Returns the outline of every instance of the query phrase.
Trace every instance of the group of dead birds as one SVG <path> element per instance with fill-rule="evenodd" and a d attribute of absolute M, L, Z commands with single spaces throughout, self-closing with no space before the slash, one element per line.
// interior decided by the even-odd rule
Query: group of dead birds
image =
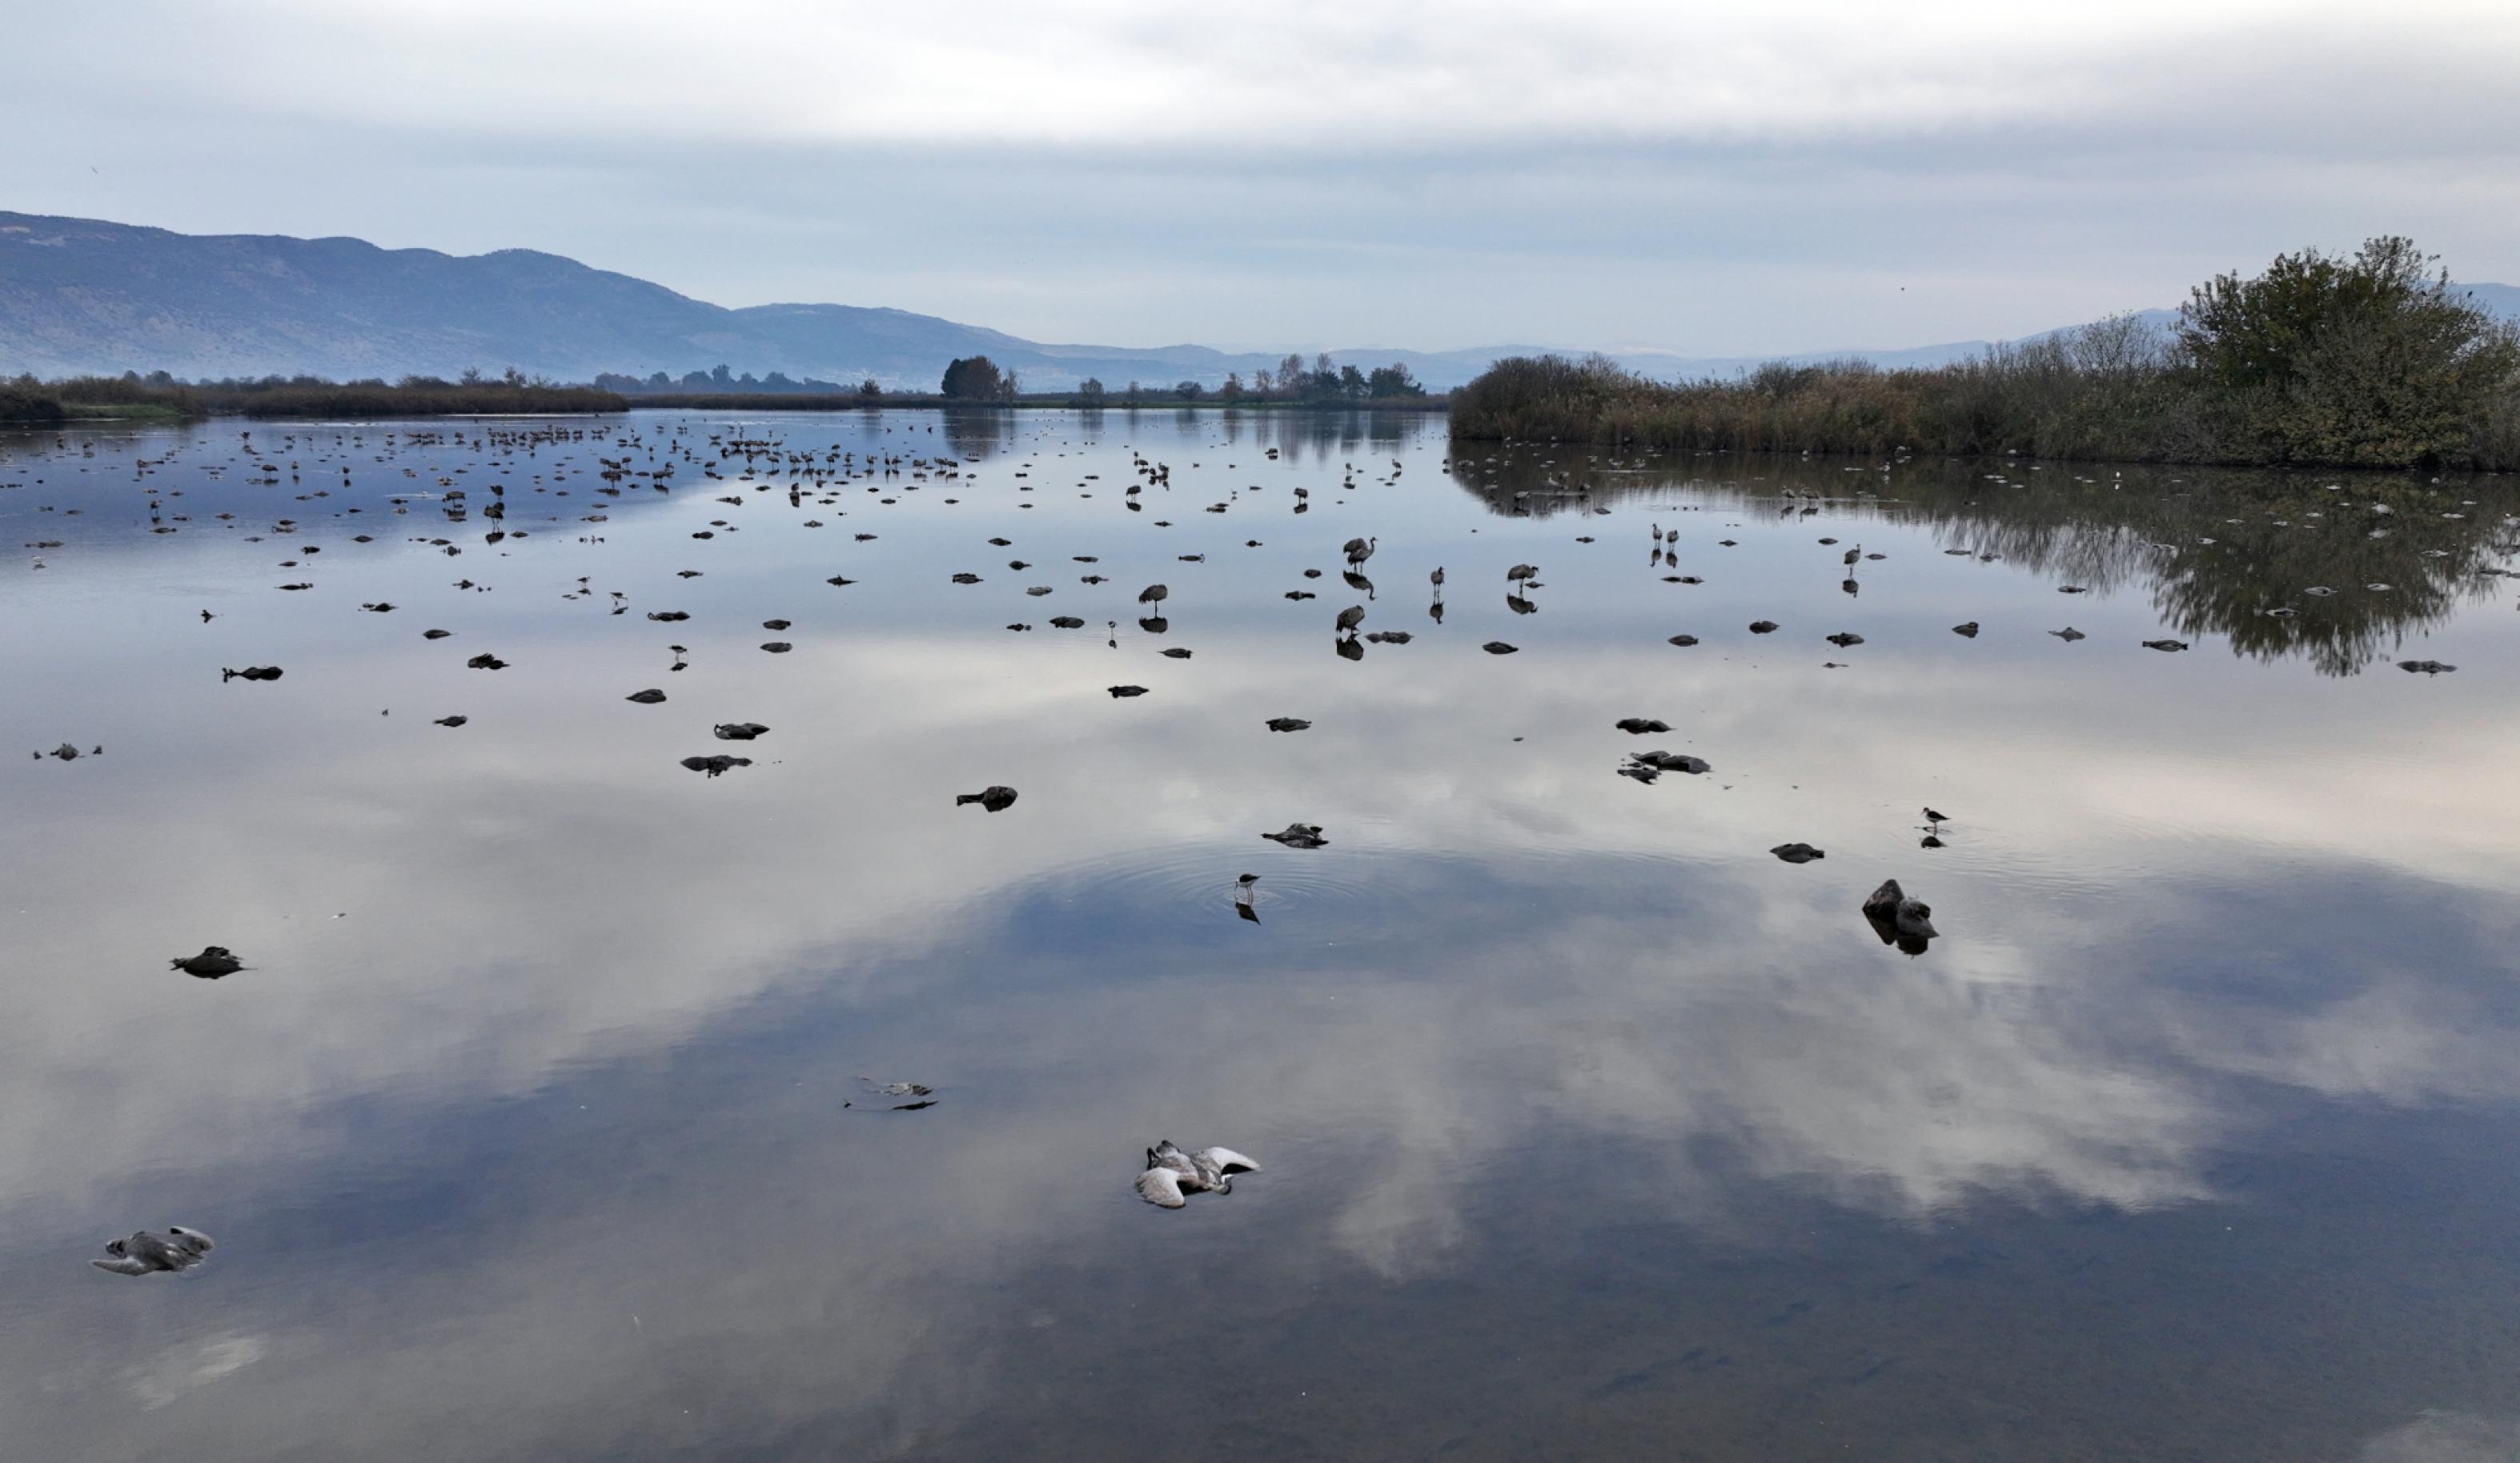
<path fill-rule="evenodd" d="M 741 461 L 747 475 L 788 475 L 790 507 L 801 507 L 803 492 L 830 493 L 838 484 L 861 478 L 898 479 L 906 472 L 919 481 L 948 481 L 961 477 L 963 465 L 957 460 L 869 454 L 862 466 L 855 452 L 823 454 L 785 452 L 774 439 L 711 438 L 719 462 Z M 1183 1207 L 1190 1192 L 1230 1192 L 1233 1175 L 1258 1171 L 1259 1164 L 1221 1146 L 1189 1153 L 1167 1139 L 1148 1149 L 1137 1188 L 1148 1202 L 1169 1208 Z M 164 1235 L 144 1230 L 106 1247 L 112 1260 L 94 1262 L 100 1268 L 130 1275 L 183 1271 L 199 1264 L 212 1246 L 205 1234 L 172 1225 Z M 1894 878 L 1877 887 L 1864 902 L 1861 910 L 1882 941 L 1915 954 L 1937 934 L 1928 905 L 1908 895 Z M 1631 754 L 1619 773 L 1645 783 L 1670 771 L 1694 776 L 1712 770 L 1702 758 L 1657 750 Z M 173 970 L 212 981 L 247 968 L 231 951 L 212 945 L 198 954 L 172 959 Z M 634 477 L 649 478 L 662 492 L 673 474 L 672 463 L 657 466 L 652 446 L 649 467 L 633 466 L 633 456 L 602 459 L 601 479 L 619 485 Z M 1540 586 L 1538 566 L 1518 562 L 1506 571 L 1509 606 L 1524 614 L 1538 607 L 1526 595 Z M 1348 583 L 1371 594 L 1372 586 L 1360 572 L 1378 550 L 1378 539 L 1369 536 L 1350 539 L 1343 547 Z M 1292 849 L 1320 849 L 1329 844 L 1322 826 L 1298 821 L 1263 837 Z M 977 804 L 987 813 L 1003 812 L 1017 801 L 1013 788 L 995 784 L 976 792 L 957 795 L 957 806 Z M 870 1084 L 870 1088 L 880 1095 L 918 1099 L 894 1105 L 898 1111 L 932 1106 L 931 1089 L 916 1083 Z M 1354 658 L 1354 643 L 1368 612 L 1360 603 L 1339 611 L 1333 622 L 1342 654 Z M 685 758 L 682 765 L 713 778 L 734 768 L 751 766 L 748 758 L 722 754 Z M 752 741 L 770 730 L 756 722 L 716 723 L 711 733 L 721 741 Z M 1135 466 L 1144 483 L 1129 487 L 1131 510 L 1143 485 L 1170 486 L 1170 468 L 1139 457 Z M 1143 589 L 1136 600 L 1149 612 L 1148 628 L 1161 626 L 1161 610 L 1172 592 L 1159 582 Z M 1783 863 L 1801 864 L 1826 858 L 1822 850 L 1799 842 L 1778 845 L 1770 852 Z M 221 669 L 222 680 L 276 681 L 284 674 L 278 665 Z M 571 440 L 565 428 L 551 434 L 511 435 L 502 439 L 511 451 L 521 442 L 530 450 L 541 443 Z M 1669 554 L 1675 566 L 1679 530 L 1666 533 L 1656 523 L 1653 532 L 1656 565 Z M 1667 733 L 1669 726 L 1652 719 L 1629 718 L 1618 723 L 1620 730 L 1636 734 Z M 2398 663 L 2408 671 L 2435 676 L 2456 668 L 2436 660 L 2406 660 Z M 461 521 L 464 491 L 451 489 L 451 479 L 440 477 L 449 517 Z M 1312 723 L 1299 718 L 1275 716 L 1265 724 L 1273 733 L 1307 730 Z M 1245 874 L 1237 882 L 1238 904 L 1247 917 L 1253 917 L 1247 901 L 1258 875 Z M 1445 570 L 1439 566 L 1428 575 L 1436 597 L 1433 615 L 1441 622 Z M 509 663 L 485 651 L 467 660 L 468 667 L 496 671 Z M 1929 809 L 1925 847 L 1939 847 L 1942 816 Z M 1378 631 L 1363 638 L 1375 643 L 1406 643 L 1411 637 L 1406 631 Z M 1864 636 L 1839 631 L 1824 638 L 1842 650 L 1864 643 Z M 2170 638 L 2141 642 L 2146 648 L 2173 652 L 2190 648 L 2186 643 Z M 1859 544 L 1841 556 L 1850 572 L 1865 558 L 1882 558 L 1880 554 L 1866 554 Z M 1146 695 L 1147 687 L 1124 684 L 1107 688 L 1115 699 Z M 657 704 L 667 699 L 660 689 L 647 689 L 627 697 L 635 703 Z M 675 610 L 650 612 L 648 619 L 665 624 L 689 619 L 686 613 Z M 65 742 L 48 755 L 68 763 L 81 755 L 75 744 Z M 1501 641 L 1488 641 L 1481 648 L 1494 655 L 1513 654 L 1518 647 Z M 1082 628 L 1086 621 L 1075 615 L 1059 615 L 1049 622 L 1058 629 Z M 279 465 L 256 459 L 264 481 L 278 482 Z M 1752 634 L 1767 635 L 1779 629 L 1776 622 L 1762 619 L 1748 626 Z M 1974 640 L 1981 627 L 1973 621 L 1953 627 L 1954 633 Z M 2069 643 L 2087 638 L 2070 626 L 2048 633 Z M 387 614 L 397 607 L 387 601 L 361 604 L 365 611 Z M 468 724 L 465 715 L 437 718 L 437 726 L 456 728 Z M 495 502 L 483 512 L 485 517 L 505 519 L 505 505 Z M 760 648 L 777 654 L 792 648 L 787 642 L 769 642 Z M 957 584 L 977 584 L 980 576 L 966 572 L 952 576 Z M 1697 644 L 1694 635 L 1671 636 L 1674 645 Z M 413 432 L 408 441 L 438 441 L 436 434 Z M 773 632 L 789 628 L 784 619 L 763 622 Z M 1304 511 L 1309 494 L 1298 489 L 1296 511 Z M 281 587 L 294 592 L 309 589 L 311 584 L 297 581 Z M 1675 583 L 1702 583 L 1694 575 L 1674 575 Z M 445 638 L 449 632 L 431 629 L 425 634 L 429 641 Z M 703 466 L 705 476 L 718 478 L 717 463 Z M 451 554 L 461 550 L 443 541 L 432 541 Z M 844 587 L 854 581 L 835 575 L 828 582 Z M 294 532 L 295 524 L 283 518 L 279 531 Z M 1188 649 L 1167 650 L 1174 658 L 1189 658 Z M 1050 593 L 1046 585 L 1026 591 L 1036 597 Z M 857 542 L 873 540 L 874 534 L 858 533 Z M 627 606 L 616 601 L 611 612 L 620 614 Z M 1104 582 L 1099 574 L 1086 580 L 1089 585 Z M 698 455 L 687 451 L 683 457 L 697 464 Z M 619 486 L 597 489 L 617 496 Z M 2064 593 L 2080 593 L 2080 586 L 2065 586 Z M 992 539 L 995 546 L 1008 547 L 1010 540 Z M 1298 592 L 1288 598 L 1309 598 L 1309 592 Z M 1017 559 L 1012 566 L 1018 571 L 1029 566 Z M 504 495 L 504 488 L 493 485 L 492 493 Z M 493 543 L 506 536 L 503 530 L 492 537 Z M 713 527 L 733 527 L 720 519 Z M 1353 471 L 1344 486 L 1354 487 Z M 214 617 L 204 609 L 204 624 Z M 1181 555 L 1193 561 L 1204 555 Z"/>

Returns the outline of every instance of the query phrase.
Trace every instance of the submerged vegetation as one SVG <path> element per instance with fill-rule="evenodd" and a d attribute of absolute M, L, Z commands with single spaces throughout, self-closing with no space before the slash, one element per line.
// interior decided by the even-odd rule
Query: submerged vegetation
<path fill-rule="evenodd" d="M 1504 360 L 1453 395 L 1452 433 L 1463 439 L 1555 439 L 1662 448 L 1879 454 L 1916 452 L 2102 460 L 2311 466 L 2520 467 L 2520 329 L 2476 306 L 2405 238 L 2373 239 L 2353 255 L 2285 254 L 2253 279 L 2228 274 L 2199 287 L 2168 332 L 2125 315 L 1937 368 L 1886 370 L 1859 362 L 1764 366 L 1732 379 L 1660 383 L 1603 360 L 1548 356 Z"/>

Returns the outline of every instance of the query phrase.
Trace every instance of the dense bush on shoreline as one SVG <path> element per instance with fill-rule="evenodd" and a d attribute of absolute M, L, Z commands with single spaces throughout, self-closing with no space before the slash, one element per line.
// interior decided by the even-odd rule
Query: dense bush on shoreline
<path fill-rule="evenodd" d="M 0 382 L 0 422 L 17 423 L 49 423 L 64 421 L 67 414 L 59 398 L 44 387 Z"/>
<path fill-rule="evenodd" d="M 2520 331 L 2465 300 L 2405 239 L 2375 239 L 2354 256 L 2286 255 L 2253 280 L 2227 275 L 2199 288 L 2170 332 L 2125 316 L 1939 368 L 1884 370 L 1859 362 L 1765 366 L 1732 379 L 1659 383 L 1598 358 L 1539 357 L 1505 360 L 1454 394 L 1451 433 L 1462 439 L 1547 439 L 1663 448 L 1867 454 L 1908 452 L 2203 463 L 2371 466 L 2445 466 L 2501 470 L 2520 467 Z"/>

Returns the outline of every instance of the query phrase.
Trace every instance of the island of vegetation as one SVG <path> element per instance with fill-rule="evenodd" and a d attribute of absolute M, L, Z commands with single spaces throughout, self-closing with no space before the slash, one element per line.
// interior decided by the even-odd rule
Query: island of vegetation
<path fill-rule="evenodd" d="M 852 410 L 876 407 L 1006 407 L 1074 409 L 1221 406 L 1234 409 L 1443 410 L 1447 398 L 1428 392 L 1403 364 L 1367 371 L 1333 364 L 1325 353 L 1310 365 L 1290 354 L 1277 371 L 1258 371 L 1249 383 L 1233 372 L 1218 388 L 1189 379 L 1153 387 L 1133 380 L 1114 390 L 1093 377 L 1064 391 L 1024 392 L 1015 375 L 982 355 L 951 361 L 934 392 L 889 391 L 871 377 L 848 389 L 830 382 L 735 374 L 725 365 L 673 379 L 660 372 L 644 378 L 600 374 L 592 386 L 558 383 L 512 368 L 499 377 L 470 370 L 454 380 L 419 376 L 339 383 L 307 376 L 187 382 L 162 372 L 42 381 L 30 376 L 0 381 L 0 422 L 42 423 L 100 419 L 175 420 L 211 416 L 333 419 L 615 413 L 638 407 L 762 411 Z"/>
<path fill-rule="evenodd" d="M 2382 237 L 2345 257 L 2311 250 L 2281 256 L 2252 279 L 2229 273 L 2197 287 L 2168 331 L 2123 316 L 1937 368 L 1885 370 L 1858 362 L 1764 366 L 1733 378 L 1668 382 L 1642 377 L 1604 359 L 1547 356 L 1503 360 L 1452 395 L 1450 431 L 1457 440 L 1543 440 L 1659 448 L 1880 455 L 1911 453 L 2241 465 L 2520 469 L 2520 329 L 2474 304 L 2407 238 Z"/>

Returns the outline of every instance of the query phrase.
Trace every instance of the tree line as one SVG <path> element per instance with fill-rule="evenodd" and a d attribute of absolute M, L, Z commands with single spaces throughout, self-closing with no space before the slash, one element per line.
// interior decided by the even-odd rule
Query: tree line
<path fill-rule="evenodd" d="M 589 386 L 562 384 L 512 368 L 498 377 L 469 369 L 454 379 L 413 374 L 390 383 L 378 377 L 341 382 L 308 375 L 183 380 L 164 371 L 40 380 L 30 374 L 0 383 L 0 421 L 48 422 L 94 416 L 187 418 L 214 415 L 260 417 L 368 418 L 510 414 L 572 414 L 627 411 L 629 403 L 619 395 Z"/>
<path fill-rule="evenodd" d="M 706 371 L 694 370 L 678 377 L 659 370 L 644 377 L 614 373 L 598 373 L 593 383 L 596 387 L 627 396 L 656 394 L 834 395 L 852 393 L 873 397 L 884 394 L 879 382 L 868 377 L 853 386 L 807 377 L 796 378 L 775 370 L 757 377 L 750 372 L 736 374 L 724 363 Z"/>
<path fill-rule="evenodd" d="M 1424 398 L 1428 393 L 1404 364 L 1395 363 L 1365 374 L 1352 365 L 1338 366 L 1325 352 L 1308 368 L 1300 355 L 1288 354 L 1276 369 L 1261 368 L 1247 383 L 1239 372 L 1229 373 L 1223 384 L 1212 389 L 1196 379 L 1183 379 L 1170 385 L 1149 385 L 1134 380 L 1114 391 L 1094 376 L 1084 378 L 1070 395 L 1078 403 L 1095 407 L 1114 401 L 1132 405 L 1168 401 L 1350 403 Z M 1016 374 L 1000 368 L 985 356 L 955 360 L 947 367 L 940 392 L 950 399 L 1013 401 L 1020 393 Z"/>

